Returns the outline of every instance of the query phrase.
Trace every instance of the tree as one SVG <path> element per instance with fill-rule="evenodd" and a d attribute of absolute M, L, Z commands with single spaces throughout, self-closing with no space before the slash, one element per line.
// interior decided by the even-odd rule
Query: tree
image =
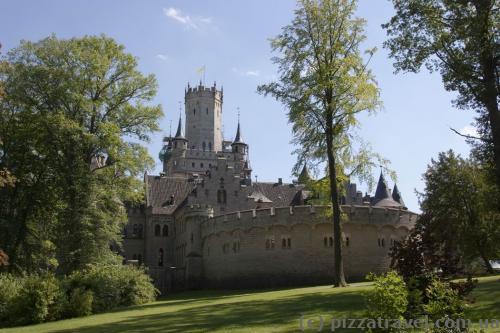
<path fill-rule="evenodd" d="M 4 90 L 0 112 L 0 132 L 2 136 L 0 167 L 6 167 L 17 180 L 13 188 L 0 189 L 0 246 L 9 253 L 11 265 L 30 270 L 59 265 L 60 272 L 66 273 L 90 263 L 117 260 L 110 250 L 110 243 L 120 243 L 122 227 L 126 220 L 123 202 L 136 202 L 142 199 L 142 184 L 138 177 L 153 163 L 145 148 L 137 142 L 149 140 L 149 133 L 158 129 L 158 120 L 162 113 L 160 106 L 147 106 L 156 93 L 156 81 L 153 75 L 145 76 L 137 70 L 137 60 L 112 39 L 104 36 L 90 36 L 62 41 L 53 36 L 37 42 L 21 42 L 20 46 L 8 52 L 0 73 L 0 80 Z M 54 258 L 48 262 L 45 258 Z"/>
<path fill-rule="evenodd" d="M 360 44 L 365 38 L 363 32 L 364 20 L 353 17 L 357 1 L 343 0 L 300 0 L 292 23 L 284 27 L 280 35 L 273 39 L 271 45 L 273 50 L 281 55 L 273 58 L 273 62 L 278 65 L 279 81 L 259 86 L 258 91 L 265 95 L 270 94 L 288 107 L 288 119 L 293 125 L 294 142 L 299 145 L 297 166 L 307 161 L 326 162 L 326 171 L 329 182 L 329 192 L 332 205 L 335 263 L 335 286 L 346 286 L 343 269 L 341 239 L 341 214 L 339 200 L 339 186 L 351 170 L 352 174 L 366 175 L 369 168 L 372 155 L 368 150 L 366 145 L 362 144 L 358 155 L 354 151 L 353 144 L 355 137 L 353 130 L 358 124 L 356 116 L 359 112 L 375 110 L 379 105 L 379 91 L 369 70 L 359 51 Z M 375 50 L 369 50 L 369 58 Z"/>
<path fill-rule="evenodd" d="M 477 162 L 461 158 L 452 152 L 440 153 L 437 160 L 432 160 L 424 176 L 426 186 L 421 198 L 422 215 L 420 223 L 422 227 L 425 243 L 433 245 L 427 253 L 433 255 L 441 253 L 441 257 L 448 258 L 459 257 L 464 264 L 480 258 L 489 272 L 494 272 L 489 261 L 500 256 L 500 232 L 498 225 L 500 218 L 495 202 L 498 195 L 496 187 L 489 182 L 487 174 Z M 441 264 L 441 269 L 448 270 L 452 269 Z"/>
<path fill-rule="evenodd" d="M 409 1 L 393 0 L 396 12 L 389 22 L 383 25 L 390 37 L 384 44 L 390 51 L 390 56 L 394 58 L 396 71 L 418 72 L 423 65 L 430 71 L 440 71 L 446 90 L 459 92 L 455 103 L 459 108 L 475 110 L 478 114 L 476 121 L 482 144 L 491 150 L 497 184 L 500 189 L 500 112 L 499 108 L 500 92 L 500 45 L 500 9 L 498 0 L 413 0 Z"/>

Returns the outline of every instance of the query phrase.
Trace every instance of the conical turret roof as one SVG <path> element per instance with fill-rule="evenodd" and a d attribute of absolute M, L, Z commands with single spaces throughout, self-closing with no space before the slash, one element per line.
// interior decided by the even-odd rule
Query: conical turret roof
<path fill-rule="evenodd" d="M 184 139 L 184 137 L 182 129 L 182 121 L 181 116 L 179 116 L 179 120 L 177 129 L 175 137 L 175 139 Z"/>
<path fill-rule="evenodd" d="M 392 196 L 393 200 L 399 203 L 403 206 L 405 205 L 400 192 L 396 184 L 395 184 L 392 192 Z"/>
<path fill-rule="evenodd" d="M 240 123 L 238 120 L 237 130 L 235 138 L 232 144 L 245 144 L 243 140 L 241 134 Z"/>
<path fill-rule="evenodd" d="M 374 198 L 375 202 L 377 202 L 384 199 L 390 198 L 389 190 L 387 184 L 383 175 L 382 171 L 381 171 L 378 182 Z"/>
<path fill-rule="evenodd" d="M 303 168 L 298 178 L 298 182 L 301 184 L 305 184 L 311 180 L 312 179 L 309 174 L 306 163 L 303 167 Z"/>

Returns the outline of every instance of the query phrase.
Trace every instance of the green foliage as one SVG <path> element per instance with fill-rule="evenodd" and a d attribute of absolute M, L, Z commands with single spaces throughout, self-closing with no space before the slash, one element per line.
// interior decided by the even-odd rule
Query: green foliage
<path fill-rule="evenodd" d="M 281 33 L 271 41 L 272 50 L 280 54 L 272 59 L 278 67 L 279 80 L 258 87 L 258 92 L 266 95 L 270 94 L 286 106 L 294 137 L 293 141 L 299 148 L 296 152 L 298 159 L 295 169 L 296 172 L 306 161 L 312 165 L 326 164 L 326 174 L 329 180 L 334 230 L 335 268 L 335 285 L 345 286 L 342 264 L 339 195 L 338 186 L 346 176 L 368 176 L 373 154 L 363 142 L 359 146 L 359 151 L 355 151 L 353 143 L 356 137 L 353 131 L 359 124 L 357 117 L 358 113 L 375 111 L 380 105 L 379 91 L 374 78 L 360 52 L 360 45 L 365 40 L 364 29 L 365 21 L 354 17 L 356 6 L 356 0 L 300 0 L 292 23 L 282 28 Z M 375 50 L 368 50 L 370 57 Z"/>
<path fill-rule="evenodd" d="M 384 275 L 378 276 L 371 274 L 367 275 L 367 279 L 374 282 L 374 287 L 366 293 L 367 309 L 367 317 L 377 320 L 379 318 L 392 320 L 393 319 L 403 320 L 407 310 L 408 300 L 408 293 L 405 282 L 403 280 L 396 272 L 390 271 Z M 402 329 L 389 327 L 385 330 L 379 327 L 378 329 L 369 330 L 372 332 L 401 332 Z"/>
<path fill-rule="evenodd" d="M 417 72 L 424 66 L 431 71 L 437 71 L 441 74 L 445 89 L 459 93 L 455 103 L 460 108 L 469 108 L 479 113 L 476 122 L 480 139 L 473 141 L 483 157 L 483 162 L 492 163 L 496 172 L 496 183 L 500 189 L 500 115 L 498 102 L 500 95 L 500 65 L 498 49 L 500 14 L 500 8 L 497 0 L 466 1 L 422 0 L 403 1 L 393 0 L 396 12 L 389 22 L 383 25 L 390 37 L 384 44 L 390 51 L 390 56 L 395 59 L 395 67 L 397 71 Z"/>
<path fill-rule="evenodd" d="M 480 257 L 488 271 L 492 271 L 489 260 L 500 256 L 500 230 L 498 226 L 500 219 L 500 212 L 495 204 L 498 194 L 497 188 L 490 182 L 487 174 L 480 164 L 472 160 L 467 160 L 455 155 L 452 151 L 439 154 L 438 160 L 432 160 L 424 176 L 425 184 L 425 190 L 421 197 L 422 216 L 420 222 L 423 226 L 417 230 L 420 230 L 423 238 L 432 248 L 426 253 L 451 258 L 445 262 L 453 264 L 453 261 L 470 262 Z M 447 267 L 441 264 L 443 270 L 453 271 L 453 267 Z"/>
<path fill-rule="evenodd" d="M 434 279 L 426 291 L 426 295 L 428 300 L 427 304 L 422 305 L 426 314 L 433 323 L 439 320 L 444 323 L 444 321 L 448 319 L 455 320 L 464 318 L 465 303 L 459 296 L 457 291 L 453 290 L 448 284 L 437 279 Z M 466 332 L 468 328 L 464 327 L 447 328 L 441 327 L 435 327 L 432 331 L 437 333 L 458 332 Z"/>
<path fill-rule="evenodd" d="M 10 322 L 16 325 L 22 325 L 34 323 L 39 323 L 50 320 L 54 320 L 59 318 L 59 311 L 58 302 L 61 297 L 61 293 L 59 281 L 51 274 L 45 274 L 41 275 L 31 275 L 27 276 L 22 279 L 22 286 L 11 302 L 12 309 L 10 313 Z"/>
<path fill-rule="evenodd" d="M 93 296 L 93 292 L 90 290 L 85 290 L 80 288 L 76 288 L 71 290 L 64 311 L 64 316 L 68 318 L 87 316 L 92 314 Z"/>
<path fill-rule="evenodd" d="M 18 278 L 12 275 L 8 274 L 0 274 L 0 323 L 5 323 L 9 322 L 12 309 L 13 299 L 17 296 L 22 286 Z M 1 328 L 2 324 L 0 324 Z"/>
<path fill-rule="evenodd" d="M 73 273 L 69 278 L 69 283 L 72 288 L 92 291 L 93 295 L 92 310 L 95 313 L 105 311 L 118 306 L 136 305 L 146 303 L 154 300 L 158 292 L 152 284 L 150 279 L 141 268 L 129 265 L 108 265 L 100 264 L 90 266 L 83 270 Z"/>
<path fill-rule="evenodd" d="M 154 163 L 139 141 L 148 141 L 151 132 L 158 130 L 158 120 L 162 113 L 160 106 L 148 106 L 156 93 L 157 85 L 153 75 L 144 75 L 138 71 L 136 58 L 125 52 L 125 48 L 106 36 L 86 36 L 81 38 L 61 39 L 52 36 L 37 42 L 23 42 L 2 58 L 0 69 L 0 170 L 7 169 L 16 180 L 13 186 L 0 186 L 0 246 L 11 257 L 9 269 L 36 272 L 50 269 L 65 274 L 95 262 L 118 262 L 108 245 L 121 243 L 120 231 L 126 220 L 123 202 L 140 202 L 143 198 L 142 183 L 139 178 Z"/>

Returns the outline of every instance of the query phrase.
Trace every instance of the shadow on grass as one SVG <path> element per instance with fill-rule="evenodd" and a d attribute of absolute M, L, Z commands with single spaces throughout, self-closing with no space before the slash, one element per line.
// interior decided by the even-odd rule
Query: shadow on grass
<path fill-rule="evenodd" d="M 474 301 L 466 312 L 466 316 L 468 319 L 476 321 L 480 319 L 485 319 L 500 318 L 500 299 L 499 295 L 500 287 L 500 280 L 497 279 L 489 281 L 481 282 L 474 290 L 471 295 Z"/>
<path fill-rule="evenodd" d="M 103 332 L 110 333 L 125 333 L 148 332 L 152 333 L 169 332 L 190 332 L 227 331 L 238 329 L 252 331 L 256 330 L 271 331 L 273 326 L 286 326 L 288 331 L 297 331 L 299 327 L 299 319 L 303 313 L 307 320 L 322 315 L 329 320 L 332 316 L 341 317 L 361 317 L 364 306 L 364 297 L 358 292 L 340 292 L 330 295 L 322 293 L 297 296 L 287 296 L 273 300 L 251 301 L 238 301 L 228 304 L 201 305 L 172 312 L 138 316 L 132 316 L 122 321 L 93 326 L 87 326 L 70 330 L 55 330 L 51 332 L 66 333 L 72 332 L 91 333 Z M 163 304 L 166 308 L 170 306 Z"/>

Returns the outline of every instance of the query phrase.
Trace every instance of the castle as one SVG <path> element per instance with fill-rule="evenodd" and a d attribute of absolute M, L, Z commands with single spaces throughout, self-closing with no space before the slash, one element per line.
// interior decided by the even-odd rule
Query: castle
<path fill-rule="evenodd" d="M 128 207 L 129 220 L 124 232 L 124 256 L 126 261 L 145 265 L 161 292 L 191 288 L 237 288 L 329 283 L 333 282 L 333 221 L 327 216 L 330 206 L 317 206 L 308 204 L 310 193 L 302 183 L 310 177 L 305 166 L 297 182 L 285 185 L 280 178 L 275 182 L 256 182 L 251 179 L 252 170 L 248 154 L 248 144 L 244 141 L 239 122 L 234 140 L 225 141 L 222 134 L 223 92 L 215 86 L 206 87 L 200 83 L 197 87 L 188 86 L 185 92 L 185 132 L 180 118 L 175 136 L 165 137 L 160 156 L 164 171 L 159 175 L 145 175 L 145 203 L 141 207 Z M 406 209 L 397 186 L 391 191 L 381 173 L 375 196 L 363 195 L 354 184 L 347 184 L 346 193 L 341 200 L 344 267 L 347 280 L 362 279 L 368 272 L 381 273 L 388 269 L 390 261 L 388 254 L 391 244 L 407 236 L 418 215 Z"/>

